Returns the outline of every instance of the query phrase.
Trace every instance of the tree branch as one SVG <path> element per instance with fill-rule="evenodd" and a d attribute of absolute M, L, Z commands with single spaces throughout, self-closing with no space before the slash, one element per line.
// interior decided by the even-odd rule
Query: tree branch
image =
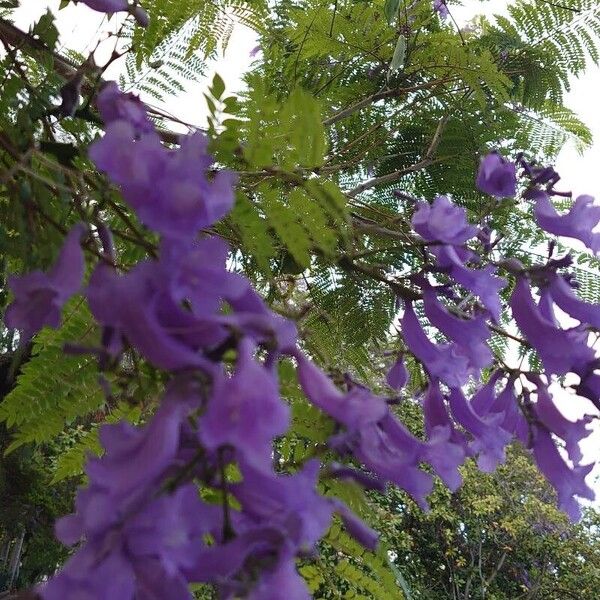
<path fill-rule="evenodd" d="M 379 177 L 373 178 L 359 185 L 347 192 L 347 196 L 352 198 L 368 189 L 372 188 L 378 185 L 383 185 L 397 181 L 405 175 L 426 168 L 439 161 L 433 159 L 439 145 L 443 131 L 449 119 L 449 115 L 445 115 L 438 123 L 436 130 L 422 160 L 413 165 Z"/>
<path fill-rule="evenodd" d="M 348 117 L 371 104 L 383 99 L 398 97 L 404 94 L 431 88 L 453 81 L 456 77 L 444 77 L 444 78 L 421 84 L 404 88 L 399 88 L 378 92 L 369 96 L 346 108 L 341 110 L 322 122 L 324 126 L 329 126 Z"/>
<path fill-rule="evenodd" d="M 0 19 L 0 38 L 3 43 L 11 45 L 14 48 L 34 57 L 36 53 L 40 52 L 47 56 L 51 56 L 53 60 L 53 65 L 56 72 L 60 77 L 66 81 L 70 80 L 78 74 L 79 66 L 70 60 L 58 54 L 41 41 L 37 39 L 30 34 L 23 31 L 4 19 Z M 159 135 L 164 142 L 174 144 L 179 143 L 180 134 L 169 130 L 158 130 Z M 82 86 L 82 90 L 90 94 L 94 92 L 94 84 L 84 79 Z M 148 112 L 162 116 L 160 112 L 146 105 Z"/>

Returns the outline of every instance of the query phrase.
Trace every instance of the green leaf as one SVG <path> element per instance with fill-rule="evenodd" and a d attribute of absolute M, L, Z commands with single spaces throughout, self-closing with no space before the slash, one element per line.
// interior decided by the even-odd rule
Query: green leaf
<path fill-rule="evenodd" d="M 47 12 L 43 14 L 31 30 L 31 34 L 38 38 L 51 49 L 53 50 L 58 42 L 59 34 L 58 30 L 55 25 L 55 21 L 54 16 L 49 9 Z"/>
<path fill-rule="evenodd" d="M 209 89 L 214 99 L 220 100 L 225 90 L 225 84 L 222 78 L 216 72 L 213 78 L 212 83 Z"/>
<path fill-rule="evenodd" d="M 311 262 L 311 246 L 310 239 L 306 231 L 300 222 L 300 215 L 284 204 L 278 197 L 277 191 L 273 188 L 263 185 L 260 189 L 263 196 L 262 205 L 268 220 L 278 236 L 300 267 L 307 268 Z"/>
<path fill-rule="evenodd" d="M 95 423 L 90 430 L 84 432 L 78 441 L 67 450 L 59 455 L 56 464 L 55 469 L 51 483 L 55 484 L 70 477 L 74 477 L 82 475 L 85 463 L 89 455 L 94 455 L 99 456 L 102 452 L 102 447 L 99 438 L 99 426 Z M 124 421 L 134 424 L 139 422 L 141 415 L 141 410 L 139 407 L 121 403 L 108 414 L 105 423 L 112 424 Z"/>
<path fill-rule="evenodd" d="M 60 330 L 44 329 L 36 336 L 31 359 L 23 366 L 15 387 L 4 399 L 0 405 L 0 421 L 4 421 L 7 426 L 14 429 L 14 440 L 6 452 L 12 452 L 23 444 L 48 442 L 60 434 L 67 424 L 102 407 L 104 403 L 104 396 L 97 382 L 98 373 L 96 361 L 93 357 L 66 355 L 63 351 L 64 342 L 70 342 L 93 345 L 98 343 L 96 330 L 87 307 L 79 298 L 68 304 L 64 311 L 64 321 Z"/>
<path fill-rule="evenodd" d="M 388 74 L 388 78 L 401 68 L 403 67 L 405 59 L 406 53 L 406 41 L 403 35 L 400 35 L 397 42 L 389 69 Z"/>
<path fill-rule="evenodd" d="M 400 4 L 400 0 L 386 0 L 384 6 L 384 12 L 387 20 L 390 24 L 396 19 L 398 12 Z"/>
<path fill-rule="evenodd" d="M 271 274 L 270 260 L 276 256 L 274 241 L 269 232 L 268 223 L 264 217 L 260 215 L 257 208 L 244 193 L 238 190 L 236 197 L 236 203 L 234 208 L 229 217 L 229 219 L 240 234 L 244 249 L 248 252 L 256 262 L 260 270 L 265 274 Z"/>

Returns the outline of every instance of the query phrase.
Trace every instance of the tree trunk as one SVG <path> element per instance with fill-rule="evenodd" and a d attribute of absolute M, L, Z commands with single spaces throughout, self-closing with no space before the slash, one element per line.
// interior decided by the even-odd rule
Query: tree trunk
<path fill-rule="evenodd" d="M 9 567 L 9 571 L 10 575 L 8 585 L 9 591 L 13 586 L 18 576 L 20 565 L 20 560 L 25 534 L 24 529 L 13 547 L 13 549 Z"/>

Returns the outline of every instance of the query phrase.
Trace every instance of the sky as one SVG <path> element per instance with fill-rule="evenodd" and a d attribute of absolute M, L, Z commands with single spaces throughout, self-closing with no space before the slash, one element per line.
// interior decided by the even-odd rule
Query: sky
<path fill-rule="evenodd" d="M 600 168 L 600 111 L 598 105 L 598 92 L 600 88 L 600 67 L 591 67 L 580 79 L 573 79 L 571 91 L 567 94 L 565 103 L 591 128 L 595 140 L 593 146 L 580 157 L 573 145 L 567 144 L 560 153 L 555 166 L 562 177 L 562 189 L 571 190 L 577 195 L 586 193 L 600 198 L 599 180 L 596 175 Z M 214 73 L 218 72 L 225 82 L 228 93 L 238 93 L 243 87 L 242 77 L 252 64 L 251 51 L 256 46 L 257 38 L 254 32 L 242 25 L 236 25 L 225 53 L 208 65 L 204 79 L 189 84 L 185 92 L 172 101 L 172 105 L 160 106 L 168 112 L 176 113 L 181 120 L 201 127 L 206 117 L 206 106 L 202 93 L 210 83 Z M 77 50 L 85 54 L 95 47 L 99 40 L 106 40 L 108 32 L 115 32 L 118 26 L 118 19 L 114 17 L 110 20 L 82 5 L 70 5 L 58 12 L 59 0 L 21 0 L 21 7 L 16 11 L 15 23 L 26 30 L 49 7 L 58 17 L 58 28 L 61 33 L 60 41 L 63 47 Z M 505 12 L 508 2 L 504 0 L 481 1 L 477 0 L 464 0 L 462 7 L 452 7 L 452 14 L 461 27 L 477 14 L 491 15 Z M 591 460 L 598 460 L 598 465 L 591 477 L 600 500 L 600 426 L 582 445 L 583 454 Z M 587 406 L 569 393 L 560 398 L 562 411 L 570 418 L 581 416 Z M 107 59 L 115 45 L 110 39 L 101 43 L 96 55 L 98 64 Z M 120 66 L 117 62 L 107 73 L 107 77 L 117 77 Z M 152 99 L 143 98 L 152 104 Z"/>

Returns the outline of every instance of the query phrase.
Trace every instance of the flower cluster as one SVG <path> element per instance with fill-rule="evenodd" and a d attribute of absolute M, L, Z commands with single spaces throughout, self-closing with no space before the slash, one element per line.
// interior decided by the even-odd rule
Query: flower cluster
<path fill-rule="evenodd" d="M 177 151 L 163 147 L 139 100 L 109 84 L 100 92 L 97 103 L 106 124 L 106 134 L 90 147 L 90 157 L 118 188 L 143 222 L 162 236 L 158 256 L 140 262 L 127 272 L 117 271 L 110 234 L 100 232 L 105 260 L 97 263 L 84 290 L 90 309 L 103 331 L 101 355 L 114 364 L 131 348 L 156 367 L 170 373 L 170 382 L 158 411 L 142 429 L 123 423 L 101 428 L 102 457 L 89 460 L 86 469 L 90 484 L 77 493 L 76 512 L 57 523 L 57 537 L 66 544 L 83 543 L 61 572 L 39 590 L 43 598 L 189 598 L 189 583 L 211 583 L 226 597 L 266 598 L 273 589 L 284 589 L 295 598 L 308 598 L 307 588 L 295 569 L 295 557 L 310 555 L 337 513 L 352 535 L 372 549 L 378 537 L 341 502 L 318 494 L 319 461 L 309 461 L 293 475 L 279 473 L 273 458 L 273 440 L 288 431 L 290 410 L 279 394 L 276 365 L 282 355 L 296 353 L 296 330 L 293 323 L 272 312 L 244 277 L 226 270 L 227 246 L 219 238 L 201 233 L 232 209 L 234 175 L 228 171 L 208 172 L 213 160 L 206 152 L 207 139 L 199 133 L 182 139 Z M 21 329 L 24 341 L 45 325 L 59 326 L 61 306 L 81 288 L 85 261 L 80 244 L 86 228 L 78 224 L 70 233 L 55 265 L 47 274 L 36 272 L 9 281 L 16 298 L 7 313 L 7 324 Z M 233 374 L 222 363 L 223 355 L 233 349 L 237 357 Z M 234 482 L 230 472 L 234 466 L 239 474 Z"/>
<path fill-rule="evenodd" d="M 58 539 L 78 548 L 60 572 L 39 589 L 43 599 L 100 598 L 190 598 L 190 583 L 212 583 L 224 598 L 309 598 L 309 592 L 294 566 L 297 558 L 310 556 L 337 513 L 350 533 L 367 548 L 375 548 L 378 536 L 339 500 L 319 494 L 319 481 L 322 476 L 341 477 L 378 490 L 396 484 L 425 509 L 435 473 L 452 491 L 462 483 L 458 467 L 469 457 L 475 457 L 481 470 L 488 472 L 504 461 L 506 446 L 515 438 L 530 449 L 540 469 L 557 491 L 559 504 L 574 520 L 580 515 L 577 499 L 594 497 L 584 480 L 592 465 L 583 465 L 579 442 L 589 434 L 590 416 L 572 423 L 560 413 L 550 393 L 551 376 L 578 375 L 577 392 L 599 406 L 600 379 L 598 359 L 588 342 L 590 330 L 600 329 L 600 307 L 579 300 L 566 256 L 526 270 L 518 261 L 506 261 L 507 277 L 499 277 L 500 262 L 484 264 L 481 257 L 491 249 L 491 231 L 468 222 L 466 211 L 444 196 L 417 205 L 411 222 L 429 257 L 425 268 L 411 279 L 411 295 L 400 298 L 402 351 L 386 380 L 397 391 L 407 386 L 406 355 L 422 364 L 428 380 L 422 397 L 425 439 L 414 436 L 397 418 L 392 404 L 348 376 L 342 388 L 298 348 L 295 324 L 272 311 L 244 276 L 227 270 L 228 245 L 207 231 L 233 208 L 235 174 L 214 168 L 205 137 L 198 133 L 182 138 L 176 149 L 164 147 L 140 100 L 111 83 L 102 88 L 96 103 L 105 124 L 105 135 L 91 146 L 88 156 L 118 189 L 142 223 L 161 237 L 158 252 L 124 272 L 119 269 L 108 228 L 100 227 L 93 236 L 83 223 L 72 228 L 52 269 L 9 279 L 15 297 L 6 314 L 6 325 L 19 329 L 25 342 L 44 326 L 58 327 L 62 305 L 82 288 L 85 265 L 81 244 L 103 243 L 83 292 L 102 331 L 101 365 L 117 363 L 131 351 L 162 371 L 168 384 L 158 410 L 142 428 L 123 423 L 103 426 L 100 436 L 104 454 L 87 462 L 88 485 L 77 493 L 75 512 L 57 523 Z M 308 400 L 337 423 L 328 443 L 330 455 L 349 458 L 354 466 L 308 460 L 291 473 L 283 473 L 272 446 L 290 427 L 290 408 L 280 395 L 277 366 L 284 357 L 295 362 L 299 384 Z M 533 202 L 538 225 L 549 233 L 579 239 L 596 252 L 600 247 L 593 229 L 600 219 L 600 211 L 588 197 L 579 198 L 569 213 L 561 216 L 551 204 L 556 173 L 521 161 L 527 200 Z M 496 362 L 489 345 L 492 329 L 498 329 L 505 299 L 527 344 L 538 352 L 545 373 L 521 372 Z M 494 152 L 482 159 L 476 185 L 497 200 L 517 194 L 517 166 Z M 108 12 L 132 9 L 126 1 L 85 0 L 92 8 Z M 558 308 L 580 323 L 565 328 L 556 316 Z M 234 366 L 225 363 L 224 356 L 235 356 Z M 510 277 L 515 286 L 506 295 Z"/>

